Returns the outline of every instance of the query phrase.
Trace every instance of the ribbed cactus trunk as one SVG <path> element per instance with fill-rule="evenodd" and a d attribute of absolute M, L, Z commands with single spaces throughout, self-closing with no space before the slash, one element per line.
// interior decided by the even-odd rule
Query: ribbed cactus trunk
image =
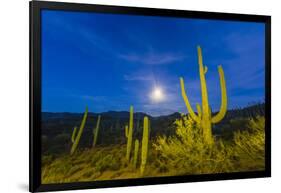
<path fill-rule="evenodd" d="M 131 106 L 130 109 L 129 127 L 129 129 L 127 125 L 125 128 L 125 134 L 127 138 L 127 144 L 126 155 L 126 159 L 128 163 L 130 162 L 131 150 L 132 146 L 133 130 L 133 106 Z"/>
<path fill-rule="evenodd" d="M 139 141 L 137 138 L 135 141 L 134 151 L 133 164 L 134 168 L 138 167 L 137 166 L 138 159 L 139 145 Z"/>
<path fill-rule="evenodd" d="M 203 135 L 205 139 L 205 141 L 209 143 L 213 143 L 213 140 L 211 128 L 211 123 L 209 105 L 208 98 L 208 94 L 206 82 L 205 73 L 207 73 L 207 67 L 205 66 L 203 66 L 203 62 L 201 49 L 202 48 L 198 47 L 198 54 L 199 70 L 201 87 L 202 103 L 201 125 L 203 131 Z"/>
<path fill-rule="evenodd" d="M 217 123 L 222 120 L 226 113 L 227 109 L 227 100 L 226 87 L 223 70 L 221 66 L 218 66 L 219 76 L 220 76 L 221 98 L 221 104 L 220 111 L 213 117 L 212 118 L 211 110 L 209 104 L 208 97 L 208 93 L 205 75 L 207 72 L 207 66 L 203 66 L 202 52 L 200 47 L 198 46 L 197 51 L 198 49 L 198 55 L 199 71 L 201 88 L 202 102 L 202 110 L 199 104 L 196 104 L 197 112 L 197 116 L 194 112 L 190 104 L 185 90 L 184 81 L 182 77 L 180 79 L 181 91 L 183 99 L 185 103 L 190 116 L 197 124 L 201 126 L 204 139 L 207 144 L 212 144 L 213 142 L 212 129 L 211 124 L 213 123 Z"/>
<path fill-rule="evenodd" d="M 140 172 L 142 176 L 145 170 L 147 160 L 148 150 L 149 134 L 149 121 L 147 116 L 144 117 L 143 129 L 142 146 L 141 159 L 141 161 Z"/>
<path fill-rule="evenodd" d="M 88 111 L 88 109 L 87 106 L 84 114 L 83 117 L 78 133 L 77 132 L 77 128 L 75 126 L 72 136 L 72 144 L 73 142 L 70 153 L 72 155 L 76 150 L 78 145 L 83 132 L 87 117 Z M 77 134 L 76 136 L 76 132 Z"/>
<path fill-rule="evenodd" d="M 97 121 L 95 129 L 93 131 L 94 138 L 93 139 L 93 143 L 92 147 L 95 147 L 97 143 L 98 136 L 100 124 L 101 115 L 99 115 Z"/>

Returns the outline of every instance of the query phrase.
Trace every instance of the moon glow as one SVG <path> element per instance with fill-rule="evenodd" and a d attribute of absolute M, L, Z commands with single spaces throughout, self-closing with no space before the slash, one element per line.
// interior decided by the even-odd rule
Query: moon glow
<path fill-rule="evenodd" d="M 150 96 L 151 100 L 154 102 L 161 102 L 165 100 L 165 95 L 163 91 L 160 87 L 155 87 Z"/>

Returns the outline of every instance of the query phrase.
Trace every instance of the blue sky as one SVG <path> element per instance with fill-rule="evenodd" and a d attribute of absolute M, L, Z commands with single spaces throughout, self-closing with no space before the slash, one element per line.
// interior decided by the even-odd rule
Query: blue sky
<path fill-rule="evenodd" d="M 217 66 L 222 65 L 225 75 L 229 105 L 228 109 L 245 106 L 249 103 L 263 101 L 265 92 L 264 77 L 265 70 L 264 29 L 264 23 L 193 19 L 143 16 L 136 16 L 79 12 L 71 12 L 44 10 L 42 14 L 42 112 L 83 112 L 87 105 L 91 112 L 103 112 L 111 110 L 119 111 L 128 110 L 130 105 L 134 105 L 135 111 L 148 113 L 154 116 L 164 115 L 176 112 L 187 112 L 180 91 L 179 76 L 184 77 L 187 94 L 194 109 L 196 102 L 201 102 L 201 96 L 196 45 L 202 46 L 204 64 L 209 67 L 206 75 L 210 105 L 214 111 L 220 108 L 220 86 Z M 151 100 L 151 94 L 156 87 L 161 88 L 165 99 L 157 102 Z"/>

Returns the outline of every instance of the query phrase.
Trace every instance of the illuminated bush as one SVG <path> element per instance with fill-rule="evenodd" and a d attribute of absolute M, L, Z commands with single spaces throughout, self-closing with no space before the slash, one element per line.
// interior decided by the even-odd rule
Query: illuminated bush
<path fill-rule="evenodd" d="M 196 124 L 194 120 L 187 116 L 182 116 L 181 119 L 176 120 L 176 135 L 171 137 L 158 137 L 156 143 L 153 144 L 154 148 L 158 151 L 160 155 L 159 159 L 161 165 L 167 165 L 168 170 L 172 173 L 174 172 L 178 174 L 190 174 L 213 173 L 226 172 L 232 170 L 232 164 L 230 159 L 231 152 L 227 151 L 227 147 L 221 140 L 217 140 L 214 144 L 209 144 L 205 142 L 204 137 L 202 133 L 202 129 Z"/>
<path fill-rule="evenodd" d="M 250 119 L 247 125 L 247 130 L 243 131 L 239 131 L 234 133 L 234 141 L 235 145 L 233 149 L 234 149 L 234 154 L 237 159 L 239 159 L 239 167 L 245 170 L 262 170 L 264 169 L 265 157 L 265 118 L 260 116 L 258 116 L 258 117 Z"/>
<path fill-rule="evenodd" d="M 158 137 L 156 141 L 153 145 L 156 150 L 158 151 L 159 155 L 158 161 L 160 166 L 165 166 L 164 171 L 168 170 L 171 175 L 175 174 L 179 175 L 186 174 L 191 174 L 214 173 L 243 171 L 260 170 L 264 170 L 264 144 L 265 146 L 264 137 L 264 117 L 257 117 L 249 120 L 245 126 L 245 130 L 235 132 L 232 141 L 224 141 L 220 139 L 215 139 L 215 142 L 212 146 L 205 142 L 202 134 L 202 130 L 192 119 L 187 116 L 182 116 L 182 118 L 176 121 L 176 135 L 168 138 L 164 136 Z"/>

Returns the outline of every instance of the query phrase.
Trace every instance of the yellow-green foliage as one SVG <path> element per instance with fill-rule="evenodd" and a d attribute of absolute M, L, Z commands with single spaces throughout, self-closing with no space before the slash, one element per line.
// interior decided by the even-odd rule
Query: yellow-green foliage
<path fill-rule="evenodd" d="M 135 141 L 134 152 L 133 165 L 135 169 L 137 166 L 138 157 L 139 147 L 139 140 L 137 139 Z"/>
<path fill-rule="evenodd" d="M 196 105 L 198 114 L 196 115 L 193 110 L 191 106 L 188 98 L 186 94 L 184 83 L 184 79 L 181 77 L 180 79 L 181 91 L 183 99 L 186 105 L 188 111 L 191 117 L 196 123 L 201 125 L 202 130 L 205 142 L 212 145 L 213 141 L 211 126 L 212 123 L 217 123 L 221 121 L 225 115 L 227 110 L 227 97 L 225 80 L 224 76 L 224 72 L 222 66 L 218 66 L 218 70 L 220 79 L 221 93 L 221 105 L 220 110 L 217 115 L 216 115 L 212 117 L 211 110 L 209 105 L 207 88 L 205 75 L 207 72 L 207 66 L 203 66 L 202 52 L 200 46 L 198 46 L 198 55 L 199 71 L 201 87 L 202 101 L 202 109 L 199 104 Z"/>
<path fill-rule="evenodd" d="M 44 155 L 46 156 L 42 156 L 42 163 L 41 161 L 42 167 L 43 167 L 51 164 L 54 159 L 54 156 L 50 155 Z"/>
<path fill-rule="evenodd" d="M 260 116 L 258 116 L 258 117 L 250 119 L 250 120 L 247 126 L 247 130 L 235 132 L 234 137 L 234 144 L 235 142 L 234 150 L 236 158 L 240 160 L 239 168 L 241 168 L 247 170 L 263 170 L 264 168 L 265 156 L 265 118 Z"/>
<path fill-rule="evenodd" d="M 133 138 L 132 140 L 133 136 L 133 112 L 134 114 L 133 110 L 133 106 L 130 106 L 130 112 L 129 125 L 129 129 L 127 128 L 125 128 L 125 132 L 127 139 L 127 145 L 126 158 L 128 163 L 129 163 L 131 154 L 132 142 Z"/>
<path fill-rule="evenodd" d="M 136 169 L 129 165 L 124 155 L 127 150 L 126 145 L 113 145 L 102 147 L 98 147 L 77 151 L 74 156 L 66 154 L 57 156 L 47 155 L 42 157 L 42 183 L 63 183 L 70 182 L 120 179 L 139 178 L 144 176 L 148 177 L 181 175 L 190 174 L 216 173 L 225 172 L 253 171 L 264 170 L 264 117 L 258 117 L 249 120 L 242 131 L 235 131 L 233 140 L 223 141 L 216 137 L 212 145 L 206 144 L 202 134 L 202 130 L 194 120 L 183 114 L 182 117 L 175 122 L 176 132 L 175 136 L 165 137 L 166 136 L 158 137 L 153 143 L 153 148 L 147 151 L 147 162 L 144 173 L 136 172 Z M 143 138 L 145 140 L 149 133 L 149 128 L 143 130 L 145 134 Z M 144 119 L 144 127 L 147 128 L 149 119 Z"/>
<path fill-rule="evenodd" d="M 146 166 L 148 151 L 149 134 L 149 121 L 147 116 L 145 116 L 144 119 L 143 125 L 143 129 L 142 146 L 141 161 L 140 172 L 142 176 L 143 174 Z"/>
<path fill-rule="evenodd" d="M 65 154 L 57 157 L 43 156 L 42 175 L 42 184 L 59 183 L 76 182 L 95 181 L 106 180 L 121 179 L 138 178 L 142 177 L 139 172 L 136 172 L 136 169 L 130 166 L 128 166 L 126 158 L 124 155 L 126 151 L 126 145 L 113 145 L 111 146 L 90 148 L 85 150 L 76 152 L 75 156 Z M 169 175 L 166 173 L 161 173 L 156 171 L 158 171 L 154 164 L 150 164 L 145 167 L 147 168 L 144 176 L 150 177 L 163 176 Z M 149 153 L 152 153 L 156 155 L 156 152 L 149 151 Z"/>
<path fill-rule="evenodd" d="M 93 131 L 94 137 L 93 141 L 93 145 L 91 146 L 95 147 L 97 142 L 98 135 L 99 131 L 99 128 L 101 116 L 99 114 L 98 119 L 96 125 L 96 127 Z"/>
<path fill-rule="evenodd" d="M 153 146 L 159 154 L 158 162 L 162 170 L 167 170 L 174 173 L 174 175 L 187 174 L 219 173 L 224 172 L 253 171 L 264 169 L 264 147 L 265 143 L 264 138 L 264 117 L 259 117 L 249 120 L 243 131 L 236 131 L 232 142 L 227 142 L 217 138 L 212 145 L 206 143 L 203 135 L 202 134 L 202 130 L 194 120 L 188 116 L 182 115 L 181 119 L 176 120 L 175 124 L 176 126 L 176 135 L 167 138 L 166 136 L 158 137 Z"/>
<path fill-rule="evenodd" d="M 160 154 L 159 161 L 161 165 L 165 165 L 167 170 L 176 174 L 197 174 L 210 173 L 225 172 L 233 170 L 230 158 L 229 160 L 231 152 L 227 152 L 227 148 L 223 142 L 219 141 L 210 145 L 206 143 L 201 130 L 193 119 L 188 116 L 182 115 L 181 119 L 176 120 L 176 136 L 168 137 L 158 137 L 156 143 L 153 144 L 153 146 Z"/>
<path fill-rule="evenodd" d="M 75 151 L 78 145 L 83 132 L 87 117 L 88 112 L 88 108 L 87 106 L 81 123 L 78 133 L 76 131 L 77 129 L 74 128 L 74 133 L 73 131 L 72 139 L 74 139 L 73 142 L 70 153 L 72 155 Z M 75 134 L 77 133 L 77 135 Z"/>
<path fill-rule="evenodd" d="M 125 162 L 124 154 L 125 152 L 125 147 L 116 145 L 114 148 L 110 147 L 106 147 L 100 148 L 98 147 L 81 151 L 76 152 L 75 156 L 67 155 L 61 155 L 57 158 L 52 157 L 48 156 L 43 156 L 42 178 L 42 183 L 61 183 L 82 181 L 105 180 L 111 179 L 119 177 L 118 176 L 117 170 L 123 170 L 122 163 Z M 128 172 L 129 169 L 125 170 L 124 172 Z"/>

